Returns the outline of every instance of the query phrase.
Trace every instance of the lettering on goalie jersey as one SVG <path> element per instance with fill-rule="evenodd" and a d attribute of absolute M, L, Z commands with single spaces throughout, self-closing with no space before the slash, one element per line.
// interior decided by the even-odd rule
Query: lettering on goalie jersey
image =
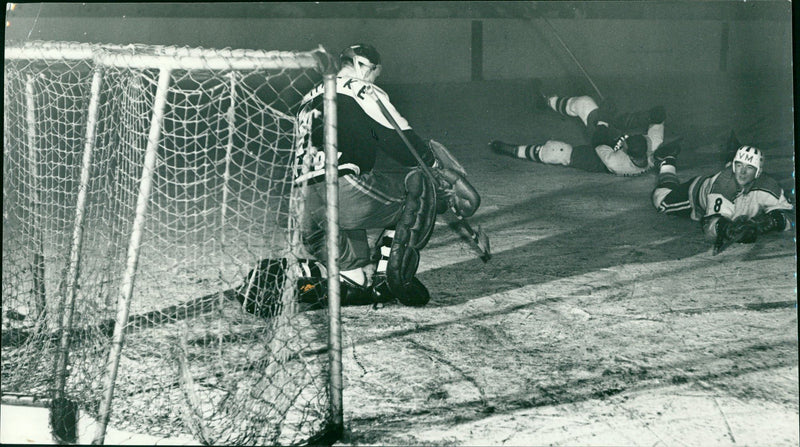
<path fill-rule="evenodd" d="M 409 130 L 410 126 L 405 118 L 403 118 L 389 100 L 388 96 L 382 89 L 371 83 L 368 83 L 356 78 L 344 77 L 337 77 L 337 94 L 344 94 L 354 99 L 365 113 L 371 118 L 386 128 L 393 129 L 392 125 L 384 116 L 372 92 L 378 97 L 402 130 Z M 303 104 L 310 104 L 313 100 L 324 92 L 324 88 L 323 84 L 319 84 L 306 94 L 303 99 Z"/>
<path fill-rule="evenodd" d="M 314 146 L 311 141 L 311 118 L 304 123 L 302 117 L 298 125 L 298 129 L 304 129 L 299 132 L 296 140 L 298 143 L 295 148 L 294 180 L 296 184 L 306 181 L 312 178 L 324 175 L 326 156 L 325 152 Z M 310 118 L 321 114 L 316 110 L 312 110 L 307 114 Z M 337 152 L 337 159 L 342 157 L 342 152 Z M 307 132 L 304 128 L 308 128 Z"/>
<path fill-rule="evenodd" d="M 300 169 L 294 172 L 300 174 L 295 177 L 295 183 L 298 184 L 309 179 L 324 176 L 325 172 L 325 167 L 326 155 L 324 151 L 319 150 L 315 147 L 311 146 L 308 150 L 298 151 L 297 156 L 298 161 L 297 165 Z M 339 170 L 346 168 L 357 174 L 361 171 L 355 164 L 349 164 L 339 165 Z M 341 158 L 343 152 L 337 152 L 337 159 Z"/>
<path fill-rule="evenodd" d="M 373 84 L 369 83 L 353 78 L 345 78 L 341 77 L 337 79 L 337 93 L 346 95 L 354 99 L 365 113 L 372 119 L 384 127 L 389 129 L 393 129 L 393 125 L 385 118 L 375 97 L 377 97 L 388 111 L 401 130 L 407 130 L 411 128 L 406 119 L 402 117 L 389 100 L 388 95 L 380 88 Z"/>
<path fill-rule="evenodd" d="M 315 146 L 312 141 L 312 134 L 315 128 L 321 126 L 320 117 L 323 115 L 321 111 L 313 107 L 313 99 L 323 90 L 319 90 L 317 95 L 310 95 L 298 114 L 297 119 L 295 145 L 294 182 L 299 184 L 312 178 L 324 176 L 326 156 L 324 150 Z M 359 172 L 358 166 L 351 164 L 339 165 L 339 168 L 348 168 L 357 173 Z M 337 159 L 341 158 L 343 152 L 337 152 Z"/>
<path fill-rule="evenodd" d="M 312 142 L 312 136 L 314 121 L 321 116 L 321 111 L 313 108 L 312 105 L 313 96 L 307 98 L 297 116 L 295 143 L 294 178 L 297 183 L 308 178 L 310 173 L 315 165 L 319 164 L 316 153 L 317 151 Z M 324 168 L 324 153 L 322 153 L 322 165 Z"/>
<path fill-rule="evenodd" d="M 319 97 L 324 91 L 324 85 L 320 84 L 306 94 L 303 99 L 303 105 L 298 115 L 298 119 L 295 149 L 296 153 L 295 166 L 295 182 L 299 183 L 309 179 L 324 175 L 325 155 L 323 148 L 315 147 L 312 142 L 312 133 L 321 129 L 322 125 L 320 118 L 323 112 L 316 107 L 322 107 Z M 381 89 L 373 84 L 355 78 L 345 77 L 337 77 L 337 95 L 345 95 L 353 99 L 368 117 L 389 130 L 394 128 L 383 114 L 377 101 L 380 100 L 401 130 L 407 130 L 411 128 L 406 119 L 402 117 L 389 100 L 388 95 Z M 339 164 L 339 171 L 347 170 L 359 174 L 361 169 L 354 163 Z M 339 152 L 338 156 L 339 160 L 343 154 Z"/>

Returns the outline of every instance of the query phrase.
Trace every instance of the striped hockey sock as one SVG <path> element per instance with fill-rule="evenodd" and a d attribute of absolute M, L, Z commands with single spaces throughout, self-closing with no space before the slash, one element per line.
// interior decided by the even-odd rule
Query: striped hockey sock
<path fill-rule="evenodd" d="M 676 173 L 676 169 L 674 165 L 665 162 L 660 166 L 659 173 L 657 179 L 657 188 L 668 188 L 673 189 L 679 185 L 679 180 Z"/>
<path fill-rule="evenodd" d="M 385 275 L 389 257 L 391 252 L 391 247 L 395 234 L 395 230 L 385 229 L 376 243 L 379 247 L 379 257 L 375 274 L 380 274 Z"/>
<path fill-rule="evenodd" d="M 556 112 L 566 117 L 570 117 L 567 111 L 567 105 L 570 98 L 568 97 L 551 96 L 547 100 L 549 106 Z"/>
<path fill-rule="evenodd" d="M 542 163 L 539 155 L 542 145 L 522 145 L 518 146 L 516 154 L 517 158 L 527 159 L 531 161 L 538 162 Z"/>

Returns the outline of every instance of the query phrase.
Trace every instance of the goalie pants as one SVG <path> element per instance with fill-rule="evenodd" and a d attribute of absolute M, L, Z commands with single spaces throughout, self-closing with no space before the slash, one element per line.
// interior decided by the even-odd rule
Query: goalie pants
<path fill-rule="evenodd" d="M 387 172 L 371 172 L 360 175 L 348 174 L 339 178 L 339 232 L 340 270 L 349 270 L 366 266 L 372 262 L 372 252 L 369 247 L 367 230 L 390 228 L 394 227 L 400 217 L 405 197 L 405 177 L 410 170 Z M 322 181 L 308 185 L 302 231 L 305 247 L 315 258 L 323 263 L 327 262 L 328 249 L 325 242 L 326 214 L 326 183 Z"/>

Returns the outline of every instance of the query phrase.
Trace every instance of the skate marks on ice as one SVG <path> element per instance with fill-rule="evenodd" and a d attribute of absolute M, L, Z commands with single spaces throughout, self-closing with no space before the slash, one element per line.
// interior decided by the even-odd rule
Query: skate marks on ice
<path fill-rule="evenodd" d="M 760 405 L 796 414 L 791 392 L 798 384 L 784 371 L 797 363 L 795 311 L 779 305 L 749 306 L 771 298 L 733 286 L 726 289 L 717 280 L 719 265 L 708 265 L 705 253 L 686 261 L 666 261 L 648 269 L 651 277 L 644 276 L 640 267 L 627 265 L 478 298 L 460 305 L 426 310 L 394 308 L 380 316 L 392 330 L 379 335 L 362 337 L 363 312 L 348 322 L 346 361 L 357 361 L 350 383 L 351 394 L 359 396 L 386 393 L 397 396 L 369 408 L 352 409 L 352 442 L 410 442 L 408 427 L 417 427 L 414 433 L 443 431 L 460 434 L 462 442 L 481 442 L 469 437 L 471 429 L 493 419 L 513 420 L 518 412 L 550 414 L 564 408 L 603 406 L 612 398 L 623 402 L 630 396 L 659 395 L 666 399 L 679 388 L 695 392 L 710 387 L 723 400 L 739 402 L 740 407 Z M 668 288 L 658 277 L 683 274 L 688 271 L 698 272 L 695 287 L 680 283 Z M 535 417 L 526 426 L 546 429 L 548 424 Z M 386 388 L 385 375 L 389 375 L 396 393 Z M 766 292 L 791 296 L 792 291 L 778 289 Z M 653 425 L 669 423 L 664 413 Z M 611 414 L 621 419 L 626 413 L 620 410 Z M 751 382 L 753 375 L 762 377 L 759 382 Z M 378 353 L 395 353 L 389 358 Z M 589 415 L 572 414 L 578 419 Z"/>

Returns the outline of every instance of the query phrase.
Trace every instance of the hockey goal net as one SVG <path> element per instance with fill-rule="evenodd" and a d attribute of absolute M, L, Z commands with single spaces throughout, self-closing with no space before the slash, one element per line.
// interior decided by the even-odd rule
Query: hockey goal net
<path fill-rule="evenodd" d="M 121 430 L 167 437 L 186 433 L 204 443 L 230 445 L 299 444 L 323 435 L 332 421 L 328 343 L 329 311 L 300 312 L 296 303 L 296 260 L 302 251 L 297 233 L 302 207 L 302 191 L 292 183 L 298 130 L 296 116 L 304 94 L 322 81 L 331 61 L 323 49 L 310 52 L 274 52 L 135 45 L 120 46 L 53 42 L 35 42 L 5 47 L 4 94 L 2 314 L 2 390 L 74 402 L 98 423 L 94 440 L 102 443 L 107 424 Z M 275 307 L 268 318 L 251 314 L 235 295 L 250 271 L 264 259 L 283 259 L 285 270 L 270 281 Z"/>

